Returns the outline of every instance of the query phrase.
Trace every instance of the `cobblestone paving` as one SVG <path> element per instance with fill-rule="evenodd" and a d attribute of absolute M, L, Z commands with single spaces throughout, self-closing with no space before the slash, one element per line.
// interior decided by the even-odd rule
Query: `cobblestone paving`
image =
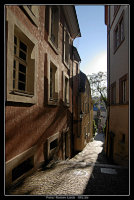
<path fill-rule="evenodd" d="M 93 142 L 88 143 L 84 149 L 72 159 L 65 161 L 60 161 L 43 169 L 38 170 L 33 174 L 25 179 L 25 180 L 15 187 L 10 188 L 7 192 L 7 194 L 12 195 L 83 195 L 83 194 L 87 195 L 108 194 L 108 195 L 113 194 L 128 194 L 128 170 L 120 168 L 113 166 L 111 168 L 116 168 L 117 175 L 113 175 L 109 174 L 101 173 L 101 168 L 105 168 L 110 166 L 106 158 L 103 150 L 104 138 L 104 134 L 98 134 Z"/>

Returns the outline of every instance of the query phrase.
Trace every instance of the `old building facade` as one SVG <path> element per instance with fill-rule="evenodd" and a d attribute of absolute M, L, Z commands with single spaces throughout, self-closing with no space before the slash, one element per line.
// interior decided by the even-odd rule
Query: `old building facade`
<path fill-rule="evenodd" d="M 105 22 L 107 26 L 107 66 L 108 88 L 108 110 L 107 108 L 108 114 L 107 129 L 106 140 L 106 145 L 105 149 L 108 157 L 116 163 L 124 165 L 128 165 L 129 157 L 129 5 L 112 5 L 110 6 L 105 6 Z"/>
<path fill-rule="evenodd" d="M 6 57 L 6 88 L 5 127 L 5 166 L 6 184 L 7 186 L 18 180 L 37 168 L 42 162 L 46 162 L 52 159 L 63 159 L 70 158 L 72 153 L 72 100 L 72 95 L 73 89 L 70 83 L 72 77 L 73 59 L 72 52 L 73 40 L 81 35 L 74 6 L 52 6 L 19 5 L 5 5 L 5 23 Z"/>
<path fill-rule="evenodd" d="M 74 140 L 75 141 L 74 146 L 76 152 L 83 150 L 87 143 L 91 141 L 93 137 L 93 106 L 91 94 L 91 90 L 88 78 L 87 77 L 84 73 L 80 71 L 79 76 L 79 94 L 77 99 L 78 107 L 77 122 L 76 126 L 76 130 L 78 130 L 79 131 L 75 131 Z"/>

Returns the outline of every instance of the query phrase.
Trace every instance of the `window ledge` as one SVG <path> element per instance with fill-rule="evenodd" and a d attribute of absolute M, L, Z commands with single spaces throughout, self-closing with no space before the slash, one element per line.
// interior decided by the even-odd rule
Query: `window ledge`
<path fill-rule="evenodd" d="M 48 101 L 48 105 L 58 105 L 58 99 L 49 99 Z"/>
<path fill-rule="evenodd" d="M 22 96 L 31 97 L 31 98 L 35 95 L 33 94 L 24 93 L 17 91 L 13 91 L 9 94 L 19 95 Z"/>

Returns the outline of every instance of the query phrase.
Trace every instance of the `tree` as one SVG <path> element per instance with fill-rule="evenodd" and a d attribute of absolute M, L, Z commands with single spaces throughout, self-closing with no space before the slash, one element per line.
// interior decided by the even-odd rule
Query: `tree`
<path fill-rule="evenodd" d="M 101 72 L 101 71 L 97 73 L 93 73 L 92 75 L 87 75 L 89 82 L 90 82 L 91 90 L 92 97 L 96 97 L 99 96 L 100 102 L 102 101 L 104 102 L 106 107 L 107 107 L 107 73 L 105 72 Z"/>

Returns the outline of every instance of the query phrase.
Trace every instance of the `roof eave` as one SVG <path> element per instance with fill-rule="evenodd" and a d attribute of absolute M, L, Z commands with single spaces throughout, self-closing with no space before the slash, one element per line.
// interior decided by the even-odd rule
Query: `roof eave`
<path fill-rule="evenodd" d="M 77 37 L 81 37 L 81 34 L 78 21 L 76 12 L 75 7 L 76 6 L 70 5 L 65 5 L 64 7 L 63 5 L 63 9 L 65 16 L 66 20 L 68 24 L 70 32 L 72 38 L 75 39 Z"/>

